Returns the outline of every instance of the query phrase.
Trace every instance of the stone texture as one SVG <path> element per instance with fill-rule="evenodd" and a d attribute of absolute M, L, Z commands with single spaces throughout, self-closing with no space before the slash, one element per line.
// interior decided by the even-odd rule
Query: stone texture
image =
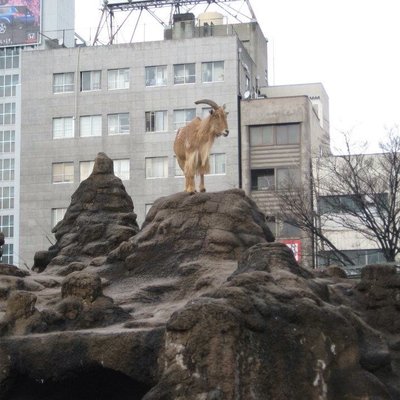
<path fill-rule="evenodd" d="M 46 269 L 56 274 L 64 275 L 75 270 L 73 266 L 78 262 L 85 266 L 95 257 L 99 257 L 107 255 L 121 243 L 137 233 L 139 229 L 136 220 L 136 215 L 133 211 L 133 201 L 126 192 L 122 181 L 113 174 L 113 162 L 105 153 L 99 153 L 96 158 L 92 174 L 82 182 L 71 198 L 71 202 L 62 221 L 57 224 L 53 230 L 57 242 L 46 251 L 40 251 L 35 254 L 33 269 L 40 272 Z"/>
<path fill-rule="evenodd" d="M 113 178 L 109 158 L 100 154 L 93 176 L 75 193 L 65 218 L 56 228 L 57 244 L 52 249 L 56 254 L 42 272 L 21 273 L 12 267 L 0 267 L 0 399 L 66 399 L 222 400 L 323 400 L 400 399 L 400 335 L 399 316 L 400 282 L 394 266 L 375 265 L 364 268 L 360 281 L 347 279 L 340 268 L 333 267 L 324 271 L 311 271 L 298 265 L 288 247 L 275 241 L 255 203 L 240 190 L 189 195 L 180 193 L 157 200 L 149 213 L 141 230 L 137 231 L 131 200 L 126 199 L 121 182 Z M 39 257 L 45 264 L 48 253 Z"/>

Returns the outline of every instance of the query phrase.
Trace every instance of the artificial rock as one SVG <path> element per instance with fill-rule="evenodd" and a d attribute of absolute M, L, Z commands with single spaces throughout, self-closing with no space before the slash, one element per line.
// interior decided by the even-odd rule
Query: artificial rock
<path fill-rule="evenodd" d="M 324 271 L 313 271 L 300 267 L 286 245 L 275 242 L 264 217 L 253 201 L 238 189 L 214 193 L 179 193 L 158 199 L 148 214 L 142 228 L 138 229 L 132 203 L 121 182 L 112 172 L 112 163 L 105 154 L 98 154 L 93 174 L 75 192 L 65 217 L 55 228 L 56 244 L 35 258 L 35 270 L 28 273 L 9 266 L 0 267 L 0 399 L 40 399 L 247 400 L 321 400 L 400 399 L 400 371 L 399 280 L 394 267 L 368 266 L 359 281 L 347 279 L 337 266 Z"/>

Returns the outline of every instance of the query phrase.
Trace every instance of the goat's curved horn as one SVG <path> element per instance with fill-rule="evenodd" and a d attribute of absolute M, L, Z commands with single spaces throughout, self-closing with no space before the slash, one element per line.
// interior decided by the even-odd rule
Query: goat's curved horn
<path fill-rule="evenodd" d="M 208 99 L 203 99 L 201 100 L 195 101 L 195 104 L 206 104 L 210 106 L 216 110 L 220 107 L 213 101 Z"/>

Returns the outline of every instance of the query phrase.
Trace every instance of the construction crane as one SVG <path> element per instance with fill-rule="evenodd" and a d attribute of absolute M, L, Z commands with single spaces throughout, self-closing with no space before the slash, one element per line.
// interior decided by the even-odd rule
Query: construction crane
<path fill-rule="evenodd" d="M 144 10 L 149 14 L 159 23 L 165 28 L 171 26 L 174 14 L 180 14 L 183 12 L 188 12 L 188 10 L 183 11 L 183 6 L 189 9 L 202 4 L 206 5 L 206 9 L 212 4 L 216 5 L 233 18 L 242 23 L 241 18 L 254 21 L 257 21 L 249 0 L 137 0 L 115 1 L 103 0 L 102 13 L 93 42 L 94 45 L 99 44 L 113 44 L 117 35 L 125 25 L 128 20 L 133 14 L 137 14 L 136 22 L 131 37 L 132 41 Z M 169 20 L 166 21 L 156 14 L 155 10 L 170 7 L 170 13 Z M 115 16 L 117 12 L 124 14 L 124 18 L 118 26 L 116 25 Z M 108 34 L 107 43 L 101 43 L 100 35 L 106 28 Z M 241 10 L 244 4 L 247 8 L 247 14 Z"/>

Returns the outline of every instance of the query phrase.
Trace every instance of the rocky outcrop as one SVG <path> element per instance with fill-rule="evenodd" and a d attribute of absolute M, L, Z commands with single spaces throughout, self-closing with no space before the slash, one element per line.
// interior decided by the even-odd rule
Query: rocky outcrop
<path fill-rule="evenodd" d="M 199 193 L 194 196 L 184 192 L 158 199 L 149 212 L 140 232 L 110 253 L 107 262 L 112 263 L 123 262 L 125 268 L 137 274 L 157 276 L 174 276 L 177 272 L 176 266 L 186 262 L 193 262 L 200 259 L 237 260 L 244 250 L 259 242 L 273 241 L 274 238 L 266 223 L 265 217 L 251 199 L 246 196 L 242 190 L 236 189 L 217 193 Z"/>
<path fill-rule="evenodd" d="M 41 255 L 52 260 L 42 273 L 21 271 L 11 266 L 0 267 L 0 399 L 66 399 L 223 400 L 296 400 L 300 399 L 321 400 L 400 399 L 400 342 L 399 311 L 400 286 L 395 267 L 377 265 L 364 268 L 360 281 L 347 279 L 340 268 L 333 267 L 325 271 L 311 271 L 298 265 L 288 247 L 275 242 L 263 215 L 243 191 L 236 189 L 218 193 L 176 194 L 157 200 L 148 214 L 142 229 L 138 232 L 132 207 L 120 181 L 111 177 L 108 158 L 101 154 L 97 161 L 96 173 L 75 192 L 65 218 L 56 228 L 57 245 Z"/>
<path fill-rule="evenodd" d="M 136 220 L 136 215 L 133 211 L 133 201 L 127 193 L 121 180 L 114 175 L 113 168 L 113 161 L 103 153 L 99 153 L 96 158 L 92 174 L 82 182 L 72 197 L 70 204 L 63 219 L 54 227 L 53 232 L 57 241 L 55 245 L 50 247 L 48 251 L 36 252 L 33 269 L 41 272 L 46 268 L 53 273 L 63 276 L 74 270 L 81 270 L 90 263 L 102 262 L 104 258 L 121 243 L 137 233 L 139 229 Z"/>

